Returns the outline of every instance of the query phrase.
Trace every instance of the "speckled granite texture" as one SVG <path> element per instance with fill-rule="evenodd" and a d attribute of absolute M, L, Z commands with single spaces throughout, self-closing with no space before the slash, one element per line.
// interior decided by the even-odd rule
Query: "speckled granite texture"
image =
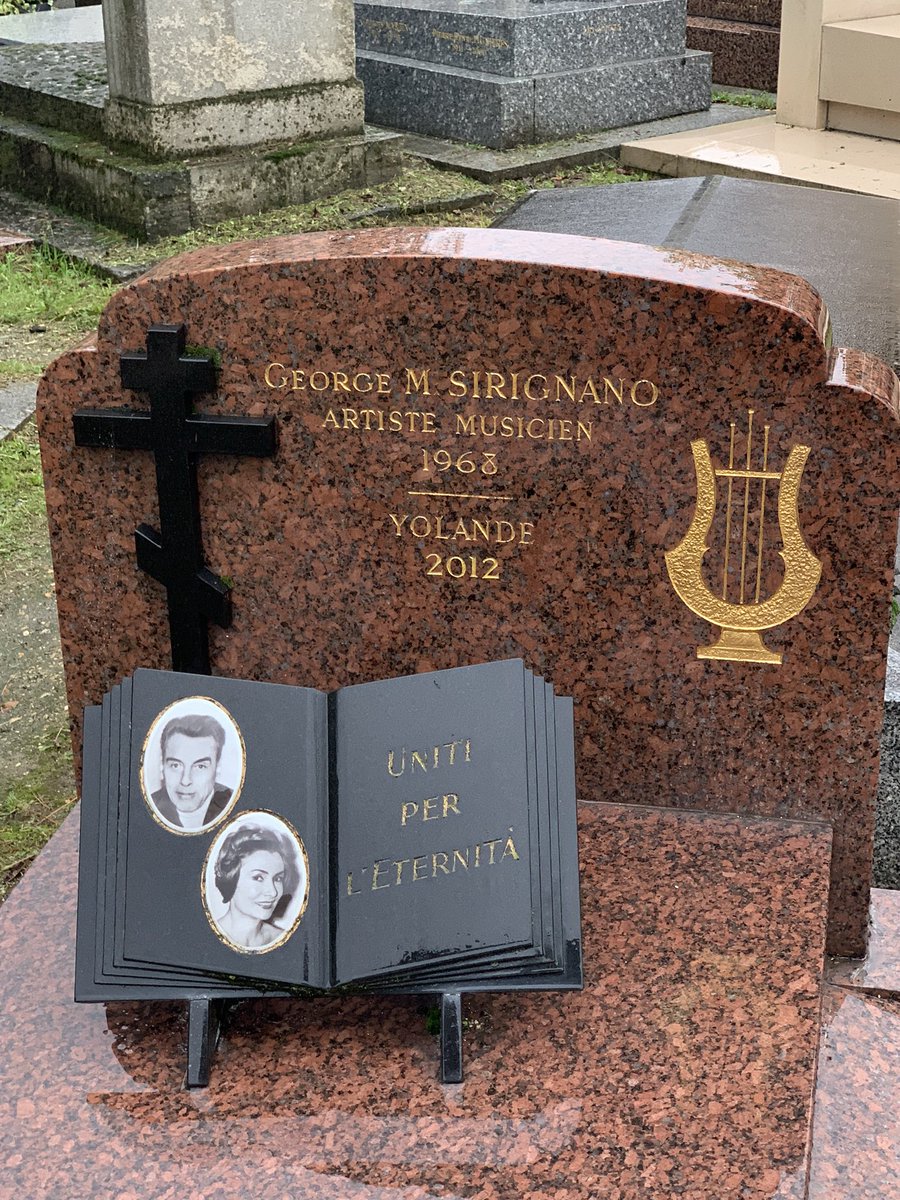
<path fill-rule="evenodd" d="M 357 73 L 366 89 L 366 119 L 373 123 L 433 136 L 473 142 L 499 150 L 525 143 L 541 142 L 708 108 L 710 101 L 710 57 L 693 50 L 646 61 L 604 64 L 578 70 L 516 78 L 434 64 L 373 52 L 360 52 L 357 56 Z"/>
<path fill-rule="evenodd" d="M 357 4 L 357 73 L 366 88 L 366 117 L 371 122 L 430 136 L 476 143 L 496 150 L 557 139 L 709 108 L 710 58 L 706 53 L 686 53 L 684 0 L 611 0 L 605 3 L 569 2 L 539 5 L 526 0 L 366 0 Z"/>
<path fill-rule="evenodd" d="M 215 673 L 324 687 L 518 654 L 576 700 L 579 794 L 632 803 L 825 819 L 836 826 L 830 943 L 833 953 L 862 953 L 871 873 L 873 819 L 898 502 L 897 380 L 883 364 L 860 352 L 824 348 L 825 310 L 816 292 L 796 277 L 688 253 L 599 240 L 495 230 L 380 230 L 319 235 L 203 250 L 160 266 L 115 296 L 101 322 L 98 341 L 57 359 L 40 387 L 39 419 L 67 682 L 73 715 L 135 667 L 169 665 L 165 592 L 134 566 L 134 528 L 156 519 L 155 476 L 151 454 L 75 448 L 70 416 L 78 407 L 142 404 L 119 387 L 118 354 L 143 348 L 148 324 L 185 321 L 189 343 L 221 352 L 221 389 L 199 411 L 277 415 L 280 447 L 275 460 L 205 459 L 198 472 L 207 565 L 234 580 L 234 625 L 210 635 Z M 748 406 L 771 427 L 769 461 L 780 470 L 791 445 L 811 447 L 799 495 L 800 527 L 824 569 L 813 599 L 800 615 L 764 635 L 785 657 L 781 667 L 697 659 L 716 631 L 680 602 L 667 576 L 664 553 L 678 544 L 691 522 L 697 496 L 690 441 L 707 438 L 716 464 L 727 461 L 730 420 L 745 430 Z M 522 378 L 552 372 L 657 383 L 656 403 L 586 404 L 523 398 Z M 301 371 L 379 372 L 390 376 L 383 398 L 267 388 L 263 376 L 269 361 Z M 520 375 L 519 399 L 453 400 L 447 372 L 460 370 L 471 384 L 475 370 Z M 433 413 L 434 434 L 344 427 L 344 409 Z M 537 421 L 538 438 L 457 434 L 455 421 L 500 414 Z M 429 453 L 471 453 L 495 474 L 439 473 Z M 498 579 L 452 578 L 444 569 L 452 548 Z M 430 369 L 430 395 L 404 394 L 405 368 Z M 508 538 L 507 520 L 518 532 L 501 544 L 467 541 L 476 519 Z M 781 560 L 774 553 L 763 582 L 770 593 L 781 583 Z M 557 422 L 590 421 L 590 441 Z M 440 540 L 463 521 L 463 541 Z"/>
<path fill-rule="evenodd" d="M 672 0 L 625 0 L 621 3 L 572 3 L 564 1 L 538 6 L 530 0 L 446 0 L 360 0 L 356 4 L 357 51 L 371 51 L 427 62 L 515 77 L 581 69 L 601 63 L 628 62 L 676 54 L 684 51 L 684 17 Z"/>
<path fill-rule="evenodd" d="M 822 1030 L 815 1101 L 810 1172 L 806 1200 L 894 1200 L 900 1193 L 900 1124 L 897 1117 L 900 1100 L 900 1000 L 827 987 L 823 992 Z M 900 942 L 894 941 L 892 949 L 895 963 L 900 959 Z"/>
<path fill-rule="evenodd" d="M 726 21 L 740 21 L 764 25 L 780 26 L 781 12 L 781 0 L 687 0 L 687 10 L 688 16 L 708 17 Z"/>
<path fill-rule="evenodd" d="M 777 91 L 780 36 L 780 27 L 771 27 L 740 22 L 690 16 L 687 27 L 687 45 L 695 50 L 711 52 L 712 56 L 712 78 L 715 84 L 731 87 L 760 89 L 770 92 Z"/>
<path fill-rule="evenodd" d="M 723 86 L 756 88 L 774 92 L 777 88 L 780 33 L 781 0 L 687 0 L 687 46 L 697 50 L 707 51 L 713 54 L 712 77 L 714 82 Z"/>
<path fill-rule="evenodd" d="M 5 961 L 17 964 L 0 981 L 2 1200 L 182 1200 L 281 1200 L 285 1197 L 398 1200 L 435 1198 L 617 1200 L 802 1200 L 816 1053 L 830 831 L 821 826 L 584 803 L 580 808 L 586 990 L 580 994 L 477 997 L 466 1002 L 465 1081 L 452 1087 L 437 1083 L 438 1047 L 414 998 L 247 1002 L 234 1013 L 205 1092 L 182 1090 L 184 1026 L 179 1005 L 75 1006 L 71 1001 L 77 817 L 72 817 L 0 911 L 0 943 Z"/>

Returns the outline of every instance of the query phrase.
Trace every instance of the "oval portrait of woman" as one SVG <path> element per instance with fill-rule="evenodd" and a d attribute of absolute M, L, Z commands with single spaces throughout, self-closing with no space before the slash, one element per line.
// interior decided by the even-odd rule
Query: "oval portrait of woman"
<path fill-rule="evenodd" d="M 209 850 L 203 867 L 202 889 L 205 912 L 214 930 L 231 948 L 243 953 L 262 953 L 282 945 L 296 929 L 306 908 L 309 891 L 309 874 L 306 850 L 298 834 L 286 821 L 272 813 L 260 810 L 241 813 L 218 833 Z"/>
<path fill-rule="evenodd" d="M 176 834 L 192 834 L 206 832 L 222 821 L 234 807 L 242 788 L 245 766 L 244 744 L 239 728 L 224 706 L 207 697 L 193 696 L 176 701 L 160 712 L 151 725 L 142 752 L 140 775 L 143 797 L 156 821 Z"/>

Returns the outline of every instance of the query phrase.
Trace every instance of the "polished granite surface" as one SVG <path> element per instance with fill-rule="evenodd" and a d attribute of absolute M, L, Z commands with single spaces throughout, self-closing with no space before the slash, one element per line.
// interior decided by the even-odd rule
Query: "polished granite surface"
<path fill-rule="evenodd" d="M 900 142 L 827 130 L 811 130 L 776 124 L 774 114 L 750 120 L 627 143 L 622 146 L 621 159 L 625 165 L 673 176 L 689 176 L 715 173 L 755 179 L 777 180 L 900 199 Z"/>
<path fill-rule="evenodd" d="M 134 565 L 134 529 L 158 519 L 153 455 L 73 444 L 71 415 L 82 406 L 109 410 L 131 402 L 121 383 L 120 354 L 145 345 L 148 325 L 184 321 L 189 342 L 221 353 L 217 392 L 198 405 L 203 416 L 266 415 L 278 423 L 275 459 L 205 457 L 197 470 L 205 562 L 233 582 L 234 623 L 209 631 L 214 673 L 329 689 L 363 680 L 518 655 L 575 700 L 580 793 L 622 802 L 828 821 L 835 829 L 828 947 L 837 954 L 863 953 L 868 906 L 888 630 L 886 621 L 897 538 L 900 381 L 872 355 L 829 346 L 827 310 L 814 288 L 793 276 L 680 250 L 513 230 L 376 230 L 312 234 L 198 250 L 160 265 L 110 300 L 95 341 L 56 359 L 40 385 L 37 411 L 71 720 L 136 666 L 168 666 L 165 589 Z M 765 662 L 703 658 L 710 629 L 701 604 L 680 598 L 666 564 L 699 510 L 691 444 L 705 444 L 716 463 L 729 453 L 729 435 L 740 453 L 780 470 L 791 454 L 808 453 L 796 509 L 817 568 L 816 581 L 766 632 Z M 741 597 L 740 564 L 726 490 L 711 527 L 715 548 L 704 569 Z M 767 502 L 754 570 L 770 601 L 788 583 L 775 547 L 777 507 Z M 439 443 L 483 455 L 484 481 L 471 493 L 439 472 L 430 449 Z M 571 393 L 513 392 L 522 371 L 565 364 L 578 373 Z M 387 408 L 343 391 L 352 364 L 375 370 Z M 486 363 L 511 369 L 490 401 L 476 385 Z M 474 554 L 464 580 L 449 557 L 448 531 Z M 303 391 L 310 364 L 323 366 L 322 391 Z M 416 387 L 429 406 L 402 416 Z M 746 532 L 752 499 L 744 488 Z"/>
<path fill-rule="evenodd" d="M 183 1089 L 185 1022 L 177 1004 L 76 1006 L 71 1002 L 77 815 L 70 818 L 0 912 L 0 941 L 6 961 L 18 964 L 0 983 L 2 1165 L 0 1198 L 218 1198 L 349 1197 L 370 1200 L 424 1200 L 428 1197 L 660 1200 L 802 1200 L 817 1051 L 830 833 L 822 824 L 600 804 L 580 805 L 586 985 L 583 994 L 475 997 L 466 1005 L 465 1081 L 449 1087 L 437 1082 L 438 1048 L 416 999 L 366 998 L 248 1002 L 234 1012 L 206 1091 Z M 894 1053 L 853 1038 L 857 1011 L 887 1028 L 897 1015 L 889 1005 L 830 988 L 839 1000 L 834 1046 L 847 1046 L 856 1066 L 821 1055 L 820 1090 L 837 1071 L 831 1105 L 856 1107 L 859 1137 L 869 1129 L 858 1102 L 864 1087 L 889 1101 L 896 1077 L 883 1074 Z M 825 1108 L 818 1129 L 837 1157 L 862 1152 L 835 1135 L 841 1112 Z M 868 1182 L 891 1167 L 891 1148 L 865 1144 Z M 876 1194 L 834 1190 L 820 1169 L 815 1200 Z"/>

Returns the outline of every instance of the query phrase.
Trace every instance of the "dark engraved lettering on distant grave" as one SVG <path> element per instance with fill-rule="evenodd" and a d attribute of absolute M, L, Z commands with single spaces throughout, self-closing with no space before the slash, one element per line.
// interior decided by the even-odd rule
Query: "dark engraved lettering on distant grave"
<path fill-rule="evenodd" d="M 215 391 L 215 367 L 211 358 L 184 354 L 186 339 L 185 326 L 152 326 L 147 333 L 147 353 L 123 353 L 120 358 L 121 381 L 124 388 L 149 393 L 150 409 L 81 410 L 72 415 L 76 445 L 123 450 L 150 450 L 155 457 L 160 531 L 142 523 L 135 532 L 137 565 L 166 587 L 173 669 L 201 674 L 209 674 L 208 620 L 226 628 L 231 622 L 230 586 L 204 566 L 195 457 L 202 453 L 268 457 L 275 451 L 275 417 L 209 416 L 192 414 L 194 395 Z"/>

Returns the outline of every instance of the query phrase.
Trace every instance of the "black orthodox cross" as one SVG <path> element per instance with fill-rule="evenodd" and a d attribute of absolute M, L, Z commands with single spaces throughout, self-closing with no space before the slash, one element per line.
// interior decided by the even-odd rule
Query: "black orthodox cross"
<path fill-rule="evenodd" d="M 129 409 L 81 410 L 72 415 L 76 444 L 120 450 L 150 450 L 155 456 L 160 531 L 142 523 L 135 532 L 137 565 L 166 587 L 173 670 L 209 675 L 208 620 L 226 628 L 231 622 L 230 585 L 206 568 L 203 554 L 195 457 L 202 452 L 267 457 L 275 452 L 275 417 L 193 416 L 193 396 L 216 389 L 215 366 L 212 358 L 185 355 L 186 331 L 185 326 L 151 326 L 147 336 L 147 352 L 120 355 L 121 381 L 124 388 L 149 393 L 150 412 Z"/>

